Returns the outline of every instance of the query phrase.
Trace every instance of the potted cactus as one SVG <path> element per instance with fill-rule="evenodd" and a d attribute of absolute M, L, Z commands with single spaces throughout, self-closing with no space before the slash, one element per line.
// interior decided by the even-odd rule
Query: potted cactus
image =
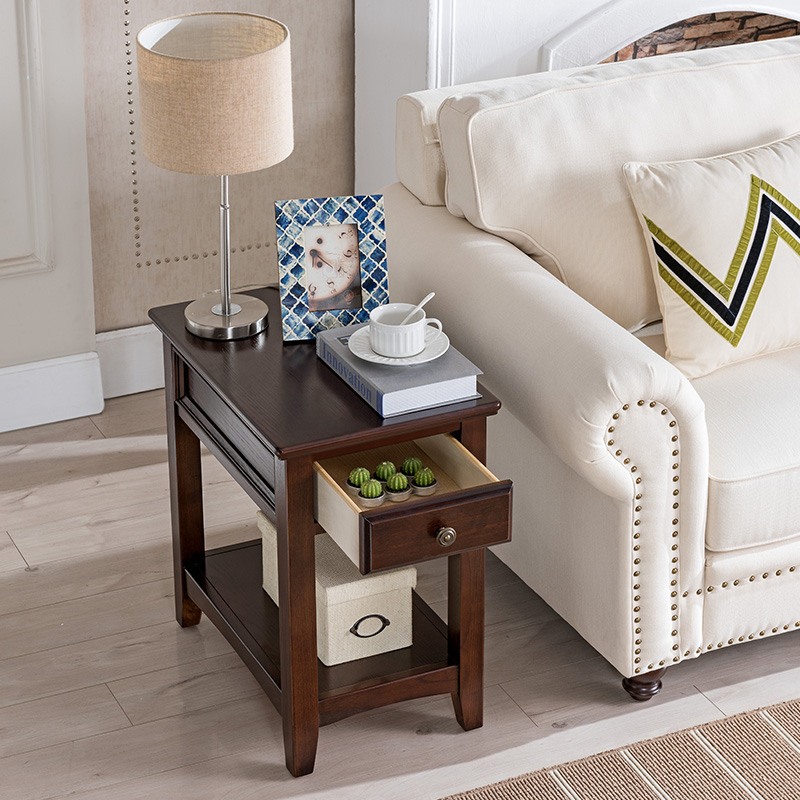
<path fill-rule="evenodd" d="M 345 485 L 348 492 L 353 495 L 358 495 L 359 492 L 363 484 L 371 478 L 369 470 L 365 467 L 357 467 L 350 472 Z"/>
<path fill-rule="evenodd" d="M 416 472 L 411 482 L 411 487 L 414 492 L 419 495 L 428 495 L 433 494 L 436 490 L 438 482 L 432 470 L 426 466 Z"/>
<path fill-rule="evenodd" d="M 401 472 L 410 479 L 423 467 L 422 460 L 415 456 L 411 456 L 404 459 L 401 466 Z"/>
<path fill-rule="evenodd" d="M 385 483 L 389 477 L 397 472 L 395 464 L 390 461 L 384 461 L 376 466 L 373 477 L 382 482 Z"/>
<path fill-rule="evenodd" d="M 369 479 L 363 483 L 359 491 L 358 497 L 362 505 L 370 508 L 379 506 L 384 502 L 386 495 L 383 489 L 381 482 L 375 479 Z"/>
<path fill-rule="evenodd" d="M 407 476 L 400 471 L 388 477 L 386 484 L 386 494 L 389 500 L 395 502 L 400 502 L 405 500 L 411 495 L 411 488 Z"/>

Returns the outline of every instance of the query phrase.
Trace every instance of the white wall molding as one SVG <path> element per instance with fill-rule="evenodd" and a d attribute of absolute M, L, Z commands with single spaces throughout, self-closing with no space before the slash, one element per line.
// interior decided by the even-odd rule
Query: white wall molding
<path fill-rule="evenodd" d="M 103 397 L 107 399 L 164 387 L 162 337 L 153 324 L 130 328 L 97 334 L 96 340 L 102 379 Z"/>
<path fill-rule="evenodd" d="M 669 0 L 611 0 L 581 18 L 544 44 L 541 50 L 540 69 L 553 70 L 595 64 L 639 38 L 671 24 L 700 14 L 731 11 L 745 11 L 783 16 L 792 19 L 800 19 L 800 8 L 795 0 L 774 0 L 770 3 L 750 0 Z"/>
<path fill-rule="evenodd" d="M 30 427 L 100 413 L 106 399 L 164 387 L 162 337 L 153 324 L 97 334 L 97 353 L 88 353 L 0 368 L 0 432 Z"/>
<path fill-rule="evenodd" d="M 56 0 L 0 0 L 0 105 L 2 109 L 0 163 L 0 293 L 4 305 L 0 321 L 0 368 L 28 365 L 95 351 L 95 339 L 82 38 L 81 40 L 81 3 Z M 7 409 L 0 401 L 0 418 Z M 43 392 L 52 391 L 45 382 Z"/>
<path fill-rule="evenodd" d="M 103 401 L 99 360 L 96 352 L 76 355 L 19 365 L 0 369 L 0 432 L 25 428 L 100 413 L 103 409 Z"/>
<path fill-rule="evenodd" d="M 24 214 L 24 228 L 28 231 L 26 252 L 18 253 L 0 260 L 0 278 L 52 270 L 53 261 L 50 171 L 41 51 L 42 37 L 39 0 L 15 0 L 16 31 L 18 44 L 17 77 L 21 115 L 18 145 L 21 150 L 18 154 L 26 185 L 17 190 L 16 214 Z"/>
<path fill-rule="evenodd" d="M 429 9 L 429 26 L 427 76 L 427 88 L 439 88 L 453 85 L 454 81 L 455 47 L 455 22 L 456 0 L 430 0 Z"/>
<path fill-rule="evenodd" d="M 355 0 L 355 181 L 354 190 L 356 194 L 374 192 L 395 179 L 394 160 L 395 104 L 398 97 L 405 93 L 425 89 L 440 78 L 438 68 L 433 64 L 439 56 L 429 34 L 430 26 L 438 23 L 441 3 L 451 4 L 452 0 Z"/>

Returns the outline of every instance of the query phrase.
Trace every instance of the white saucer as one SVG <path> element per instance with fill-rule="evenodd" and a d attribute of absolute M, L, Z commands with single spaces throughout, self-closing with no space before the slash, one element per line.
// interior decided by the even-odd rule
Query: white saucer
<path fill-rule="evenodd" d="M 446 334 L 441 333 L 437 336 L 419 353 L 413 356 L 398 358 L 392 358 L 377 354 L 370 346 L 369 333 L 369 326 L 364 326 L 351 335 L 348 342 L 348 347 L 353 354 L 362 359 L 374 363 L 396 366 L 426 363 L 442 356 L 448 349 L 450 345 L 449 339 Z"/>

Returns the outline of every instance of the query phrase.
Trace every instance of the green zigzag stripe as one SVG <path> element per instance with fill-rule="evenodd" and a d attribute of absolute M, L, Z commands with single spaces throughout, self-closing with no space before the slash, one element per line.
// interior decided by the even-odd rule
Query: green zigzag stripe
<path fill-rule="evenodd" d="M 768 183 L 755 175 L 751 175 L 751 186 L 745 223 L 730 267 L 724 281 L 720 280 L 707 269 L 675 240 L 667 235 L 658 225 L 645 216 L 645 221 L 653 237 L 667 249 L 711 289 L 728 302 L 752 241 L 762 190 L 800 222 L 800 209 Z M 772 262 L 778 238 L 783 239 L 800 257 L 800 240 L 772 216 L 770 230 L 761 259 L 746 300 L 740 312 L 736 326 L 732 329 L 711 310 L 689 289 L 685 286 L 659 261 L 658 269 L 661 279 L 714 330 L 736 347 L 741 339 L 756 303 Z"/>

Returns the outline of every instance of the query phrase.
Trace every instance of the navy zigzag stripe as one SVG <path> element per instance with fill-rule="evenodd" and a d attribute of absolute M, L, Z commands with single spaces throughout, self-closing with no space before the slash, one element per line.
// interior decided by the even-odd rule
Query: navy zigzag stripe
<path fill-rule="evenodd" d="M 762 194 L 759 213 L 749 251 L 740 275 L 739 281 L 729 307 L 733 317 L 731 325 L 734 324 L 749 291 L 753 277 L 755 273 L 764 248 L 769 229 L 772 206 L 776 205 L 767 194 Z"/>
<path fill-rule="evenodd" d="M 717 295 L 709 290 L 707 286 L 680 262 L 659 242 L 653 238 L 654 247 L 659 261 L 689 289 L 712 310 L 717 314 L 719 318 L 727 324 L 732 326 L 735 320 L 735 316 Z"/>
<path fill-rule="evenodd" d="M 800 222 L 786 210 L 783 206 L 772 200 L 772 213 L 800 240 Z"/>
<path fill-rule="evenodd" d="M 707 285 L 682 263 L 653 236 L 653 242 L 657 256 L 664 266 L 713 311 L 718 315 L 719 319 L 729 326 L 733 327 L 749 292 L 753 276 L 757 269 L 770 228 L 770 219 L 773 214 L 789 230 L 800 240 L 800 223 L 779 204 L 768 195 L 763 193 L 759 207 L 759 213 L 749 251 L 730 304 L 726 305 Z"/>

